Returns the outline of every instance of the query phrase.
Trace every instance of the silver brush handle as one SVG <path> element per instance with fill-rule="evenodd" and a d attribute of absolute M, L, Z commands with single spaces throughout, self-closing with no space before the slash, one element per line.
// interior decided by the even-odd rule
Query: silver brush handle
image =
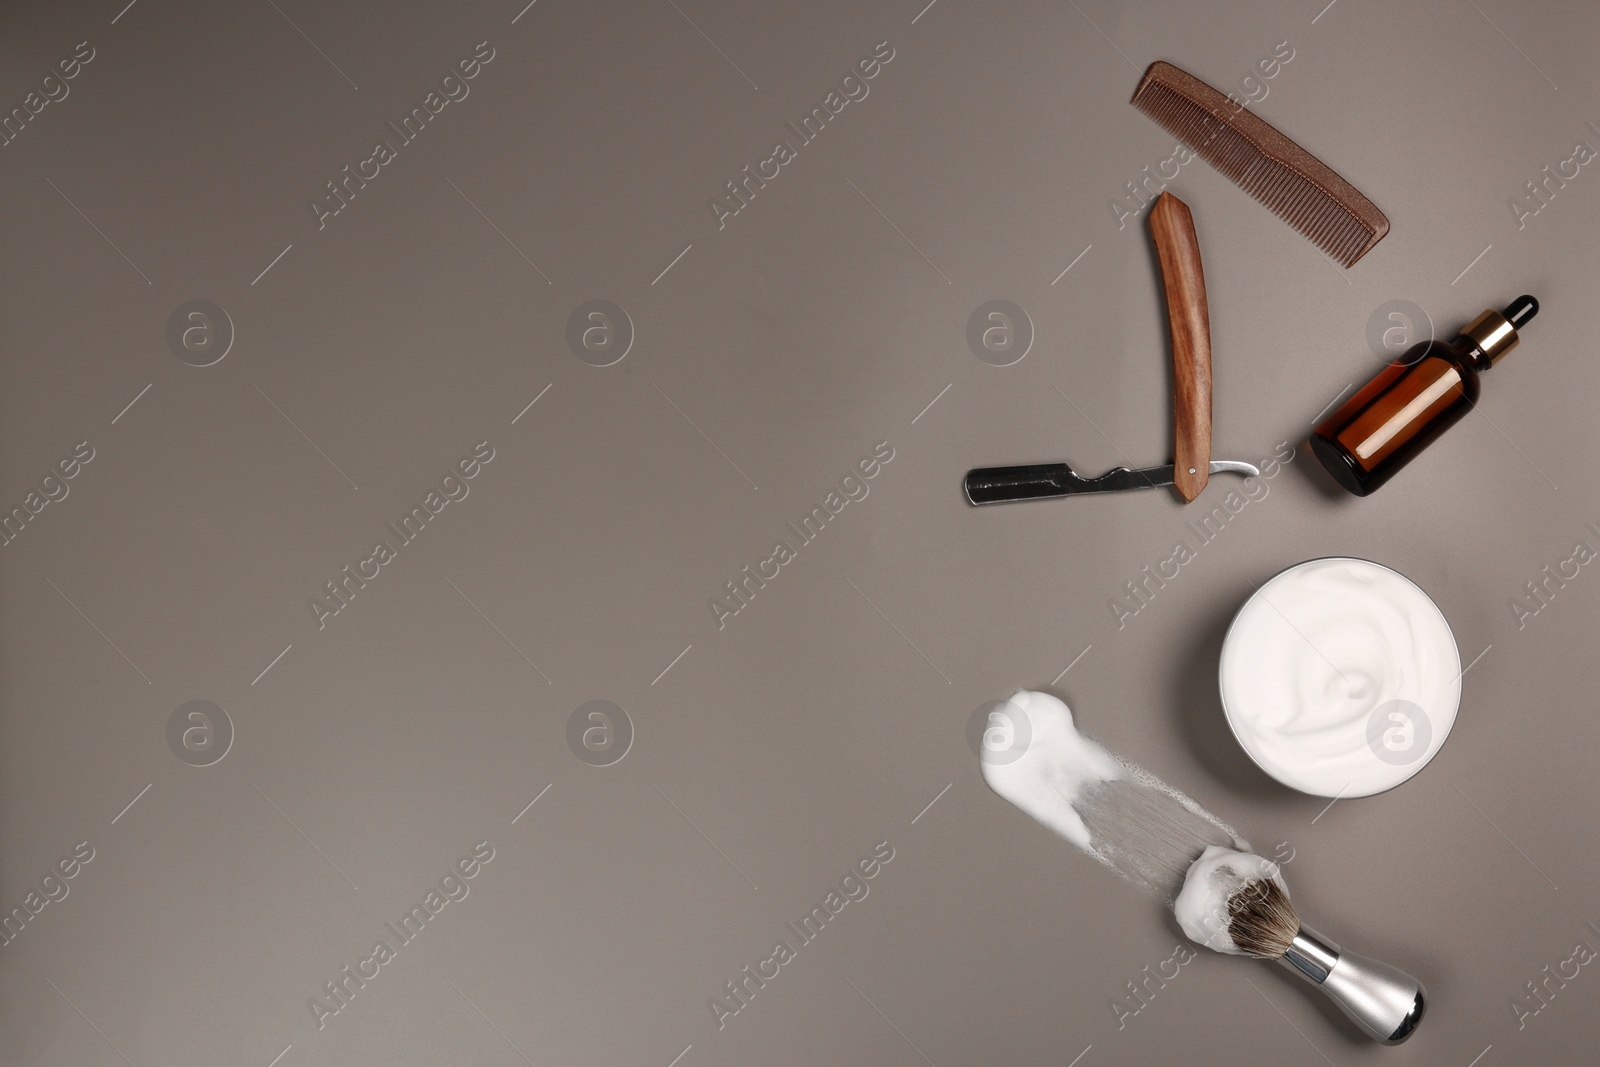
<path fill-rule="evenodd" d="M 1399 969 L 1361 955 L 1342 951 L 1336 943 L 1303 925 L 1280 962 L 1318 988 L 1367 1034 L 1383 1044 L 1398 1044 L 1409 1038 L 1420 1022 L 1425 1008 L 1425 989 L 1417 979 Z"/>

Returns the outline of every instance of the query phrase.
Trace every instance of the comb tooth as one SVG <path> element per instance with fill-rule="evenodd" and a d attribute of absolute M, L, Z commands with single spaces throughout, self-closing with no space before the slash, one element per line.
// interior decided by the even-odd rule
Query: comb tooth
<path fill-rule="evenodd" d="M 1350 224 L 1348 220 L 1341 220 L 1341 224 L 1332 236 L 1330 253 L 1342 261 L 1352 253 L 1361 235 L 1360 228 Z"/>
<path fill-rule="evenodd" d="M 1286 193 L 1283 178 L 1279 169 L 1275 167 L 1266 168 L 1258 194 L 1258 198 L 1274 212 L 1281 215 L 1283 211 Z"/>
<path fill-rule="evenodd" d="M 1346 250 L 1346 256 L 1349 262 L 1353 262 L 1370 249 L 1373 242 L 1373 236 L 1363 228 L 1358 228 L 1354 234 L 1354 239 Z"/>
<path fill-rule="evenodd" d="M 1313 240 L 1320 242 L 1325 240 L 1332 227 L 1339 221 L 1341 214 L 1336 204 L 1324 201 L 1320 206 L 1314 217 L 1307 220 L 1307 225 Z"/>
<path fill-rule="evenodd" d="M 1294 229 L 1298 229 L 1305 238 L 1324 251 L 1328 251 L 1328 244 L 1325 239 L 1326 230 L 1332 217 L 1327 205 L 1320 205 L 1314 213 L 1293 222 Z"/>
<path fill-rule="evenodd" d="M 1280 217 L 1294 229 L 1306 236 L 1304 223 L 1305 213 L 1303 204 L 1297 203 L 1290 206 L 1280 213 Z"/>
<path fill-rule="evenodd" d="M 1321 227 L 1323 223 L 1326 209 L 1325 205 L 1319 205 L 1311 215 L 1292 220 L 1292 224 L 1300 233 L 1319 247 L 1323 247 L 1320 238 Z"/>
<path fill-rule="evenodd" d="M 1327 239 L 1331 227 L 1337 223 L 1340 214 L 1336 205 L 1329 202 L 1322 205 L 1312 219 L 1308 219 L 1305 231 L 1308 238 L 1328 252 Z"/>
<path fill-rule="evenodd" d="M 1276 178 L 1269 178 L 1265 184 L 1258 198 L 1269 210 L 1280 217 L 1284 217 L 1284 209 L 1281 191 L 1277 187 Z"/>
<path fill-rule="evenodd" d="M 1264 203 L 1275 209 L 1275 205 L 1280 201 L 1282 193 L 1282 177 L 1280 169 L 1275 166 L 1267 165 L 1262 168 L 1262 174 L 1259 188 L 1257 194 Z"/>
<path fill-rule="evenodd" d="M 1256 195 L 1264 203 L 1272 203 L 1280 194 L 1281 170 L 1273 161 L 1263 160 L 1257 168 L 1258 172 Z"/>
<path fill-rule="evenodd" d="M 1279 167 L 1275 182 L 1276 186 L 1275 197 L 1276 209 L 1282 214 L 1286 214 L 1297 204 L 1297 195 L 1298 191 L 1292 179 L 1292 173 L 1286 169 Z"/>
<path fill-rule="evenodd" d="M 1297 220 L 1297 228 L 1310 240 L 1325 252 L 1331 254 L 1334 233 L 1342 218 L 1342 214 L 1336 203 L 1323 199 L 1316 199 L 1309 202 L 1309 210 L 1302 211 Z"/>
<path fill-rule="evenodd" d="M 1296 220 L 1302 219 L 1312 207 L 1312 199 L 1307 190 L 1291 180 L 1287 184 L 1283 206 L 1283 217 L 1292 224 Z"/>
<path fill-rule="evenodd" d="M 1297 195 L 1293 195 L 1276 211 L 1283 220 L 1297 230 L 1301 229 L 1305 211 L 1305 205 L 1302 198 Z"/>
<path fill-rule="evenodd" d="M 1251 154 L 1246 146 L 1240 143 L 1238 139 L 1230 137 L 1221 148 L 1226 167 L 1232 179 L 1238 181 L 1243 172 L 1249 165 Z"/>
<path fill-rule="evenodd" d="M 1350 215 L 1341 208 L 1337 217 L 1329 228 L 1327 237 L 1330 248 L 1330 255 L 1336 249 L 1342 250 L 1346 248 L 1352 239 L 1352 233 L 1359 233 L 1361 228 L 1358 221 L 1353 219 Z"/>
<path fill-rule="evenodd" d="M 1300 217 L 1298 221 L 1299 226 L 1309 239 L 1316 240 L 1326 222 L 1332 217 L 1332 207 L 1325 202 L 1316 203 L 1310 211 Z"/>
<path fill-rule="evenodd" d="M 1363 232 L 1363 239 L 1357 248 L 1352 254 L 1352 263 L 1370 251 L 1380 238 L 1375 232 Z"/>
<path fill-rule="evenodd" d="M 1239 160 L 1235 154 L 1231 160 L 1236 163 L 1243 163 L 1232 177 L 1236 184 L 1253 196 L 1258 197 L 1259 160 Z"/>
<path fill-rule="evenodd" d="M 1260 158 L 1255 151 L 1255 147 L 1243 139 L 1236 136 L 1230 139 L 1230 150 L 1233 156 L 1236 167 L 1241 174 L 1248 169 Z"/>
<path fill-rule="evenodd" d="M 1288 210 L 1295 192 L 1289 173 L 1280 167 L 1273 167 L 1274 171 L 1269 188 L 1269 198 L 1274 210 L 1281 214 Z"/>
<path fill-rule="evenodd" d="M 1350 258 L 1362 244 L 1363 235 L 1360 226 L 1351 224 L 1350 220 L 1341 220 L 1340 226 L 1331 242 L 1330 253 L 1343 262 L 1347 261 L 1354 262 Z"/>
<path fill-rule="evenodd" d="M 1361 241 L 1360 250 L 1356 256 L 1363 255 L 1368 251 L 1380 240 L 1383 234 L 1376 228 L 1363 223 L 1360 227 Z"/>
<path fill-rule="evenodd" d="M 1326 205 L 1326 200 L 1318 195 L 1316 189 L 1301 189 L 1301 216 L 1307 216 L 1317 209 Z"/>
<path fill-rule="evenodd" d="M 1255 197 L 1259 198 L 1257 191 L 1250 187 L 1255 184 L 1258 176 L 1253 169 L 1247 152 L 1243 152 L 1235 148 L 1232 161 L 1234 169 L 1233 180 L 1248 191 Z"/>
<path fill-rule="evenodd" d="M 1253 195 L 1264 204 L 1270 207 L 1273 203 L 1276 195 L 1276 187 L 1278 176 L 1278 168 L 1269 160 L 1260 160 L 1254 168 Z"/>
<path fill-rule="evenodd" d="M 1340 255 L 1340 261 L 1347 264 L 1352 263 L 1364 246 L 1365 241 L 1359 241 L 1342 248 Z"/>

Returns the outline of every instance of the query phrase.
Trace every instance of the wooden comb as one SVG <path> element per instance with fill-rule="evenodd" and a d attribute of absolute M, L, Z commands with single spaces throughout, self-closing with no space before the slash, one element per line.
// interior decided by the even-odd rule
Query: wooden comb
<path fill-rule="evenodd" d="M 1130 101 L 1224 175 L 1348 269 L 1385 237 L 1390 227 L 1386 216 L 1369 200 L 1334 171 L 1274 127 L 1207 84 L 1168 62 L 1158 61 L 1149 66 Z"/>

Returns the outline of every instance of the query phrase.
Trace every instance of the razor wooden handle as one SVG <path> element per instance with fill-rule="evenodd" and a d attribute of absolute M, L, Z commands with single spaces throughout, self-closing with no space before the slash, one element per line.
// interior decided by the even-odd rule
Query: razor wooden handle
<path fill-rule="evenodd" d="M 1207 485 L 1210 459 L 1212 379 L 1208 308 L 1200 252 L 1191 212 L 1184 202 L 1164 191 L 1150 210 L 1150 227 L 1158 253 L 1170 324 L 1174 377 L 1174 485 L 1186 502 L 1192 502 Z"/>

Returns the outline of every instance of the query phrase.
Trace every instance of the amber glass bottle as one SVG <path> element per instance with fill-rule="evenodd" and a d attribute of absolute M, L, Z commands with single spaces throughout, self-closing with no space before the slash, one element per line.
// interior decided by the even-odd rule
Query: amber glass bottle
<path fill-rule="evenodd" d="M 1315 428 L 1310 443 L 1313 453 L 1340 485 L 1358 496 L 1370 495 L 1471 409 L 1480 394 L 1479 373 L 1492 366 L 1518 343 L 1518 329 L 1537 313 L 1539 306 L 1534 297 L 1523 295 L 1499 312 L 1486 310 L 1450 343 L 1433 340 L 1419 344 L 1386 368 Z"/>

